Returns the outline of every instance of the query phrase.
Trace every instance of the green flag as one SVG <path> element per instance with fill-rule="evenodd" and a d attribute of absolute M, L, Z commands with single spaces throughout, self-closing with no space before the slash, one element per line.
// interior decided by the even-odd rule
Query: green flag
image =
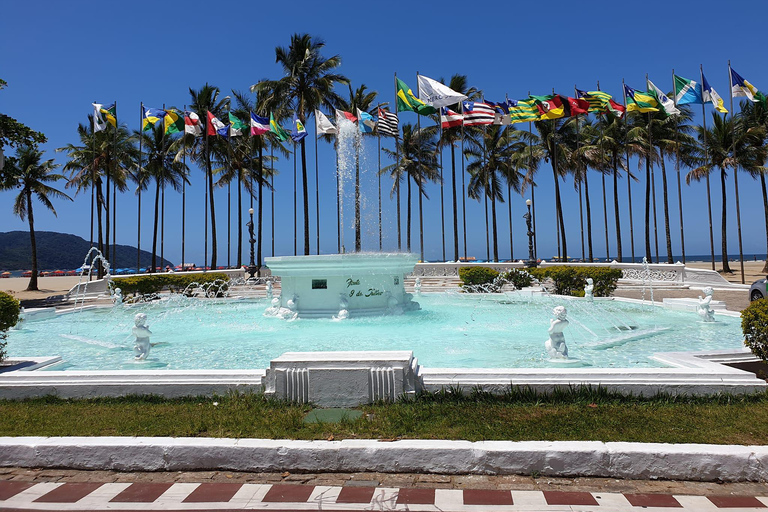
<path fill-rule="evenodd" d="M 270 132 L 275 133 L 280 141 L 285 141 L 290 137 L 288 133 L 278 124 L 274 118 L 273 113 L 270 113 Z"/>
<path fill-rule="evenodd" d="M 397 90 L 396 94 L 397 102 L 397 112 L 408 111 L 412 111 L 422 115 L 429 115 L 438 112 L 435 108 L 427 104 L 415 96 L 407 85 L 399 79 L 396 78 Z"/>
<path fill-rule="evenodd" d="M 183 114 L 177 111 L 168 109 L 170 110 L 167 110 L 164 118 L 165 134 L 179 133 L 183 133 L 185 130 L 185 125 L 184 118 Z"/>

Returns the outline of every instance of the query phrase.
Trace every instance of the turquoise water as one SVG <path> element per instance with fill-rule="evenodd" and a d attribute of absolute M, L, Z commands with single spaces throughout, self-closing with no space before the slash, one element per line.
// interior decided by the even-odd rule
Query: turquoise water
<path fill-rule="evenodd" d="M 349 319 L 341 321 L 326 319 L 301 319 L 291 322 L 262 316 L 267 300 L 245 300 L 177 299 L 146 304 L 77 312 L 46 320 L 27 322 L 21 330 L 9 332 L 8 347 L 9 356 L 62 356 L 63 362 L 50 370 L 173 369 L 263 369 L 269 367 L 269 361 L 288 351 L 377 350 L 411 350 L 423 366 L 467 368 L 552 367 L 544 348 L 553 306 L 566 305 L 570 323 L 564 332 L 571 358 L 579 359 L 585 367 L 645 367 L 662 366 L 648 357 L 657 352 L 731 349 L 743 346 L 738 319 L 716 314 L 717 323 L 702 323 L 695 313 L 616 301 L 597 301 L 591 304 L 583 300 L 554 297 L 529 298 L 512 295 L 427 294 L 416 297 L 423 309 L 400 316 Z M 140 312 L 147 313 L 153 346 L 148 361 L 133 362 L 133 317 Z"/>

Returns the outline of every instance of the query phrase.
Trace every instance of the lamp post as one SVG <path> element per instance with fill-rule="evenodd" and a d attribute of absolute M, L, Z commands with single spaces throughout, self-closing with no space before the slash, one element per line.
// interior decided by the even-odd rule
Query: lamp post
<path fill-rule="evenodd" d="M 250 248 L 250 262 L 247 271 L 249 275 L 249 279 L 253 279 L 255 274 L 258 272 L 259 268 L 255 263 L 254 245 L 256 241 L 254 237 L 254 228 L 253 217 L 254 209 L 249 207 L 249 212 L 250 218 L 249 222 L 246 224 L 248 229 L 250 240 L 249 238 Z"/>
<path fill-rule="evenodd" d="M 523 217 L 526 221 L 528 241 L 529 257 L 526 265 L 529 269 L 537 266 L 534 255 L 533 243 L 533 239 L 534 233 L 532 227 L 531 205 L 532 203 L 530 199 L 526 200 L 527 209 L 527 213 L 525 213 Z"/>

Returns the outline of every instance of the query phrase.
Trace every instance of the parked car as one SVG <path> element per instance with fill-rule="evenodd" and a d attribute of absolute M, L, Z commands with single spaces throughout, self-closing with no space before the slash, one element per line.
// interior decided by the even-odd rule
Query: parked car
<path fill-rule="evenodd" d="M 766 285 L 768 281 L 768 278 L 764 278 L 756 281 L 752 283 L 749 294 L 750 301 L 754 301 L 768 297 L 768 294 L 766 290 Z"/>

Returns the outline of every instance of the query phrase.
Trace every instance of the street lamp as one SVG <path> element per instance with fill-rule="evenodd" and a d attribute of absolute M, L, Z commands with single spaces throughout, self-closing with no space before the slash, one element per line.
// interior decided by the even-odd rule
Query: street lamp
<path fill-rule="evenodd" d="M 526 266 L 529 268 L 537 267 L 534 255 L 533 243 L 533 239 L 534 233 L 532 227 L 532 222 L 531 209 L 532 201 L 529 199 L 526 200 L 527 209 L 527 213 L 525 213 L 523 217 L 526 221 L 529 253 L 529 257 Z"/>
<path fill-rule="evenodd" d="M 259 269 L 255 263 L 254 245 L 256 241 L 254 237 L 254 228 L 253 217 L 254 209 L 249 207 L 249 212 L 250 218 L 249 222 L 246 224 L 247 226 L 250 238 L 249 240 L 250 246 L 250 262 L 247 271 L 249 275 L 249 279 L 253 279 L 255 274 L 257 273 Z"/>

